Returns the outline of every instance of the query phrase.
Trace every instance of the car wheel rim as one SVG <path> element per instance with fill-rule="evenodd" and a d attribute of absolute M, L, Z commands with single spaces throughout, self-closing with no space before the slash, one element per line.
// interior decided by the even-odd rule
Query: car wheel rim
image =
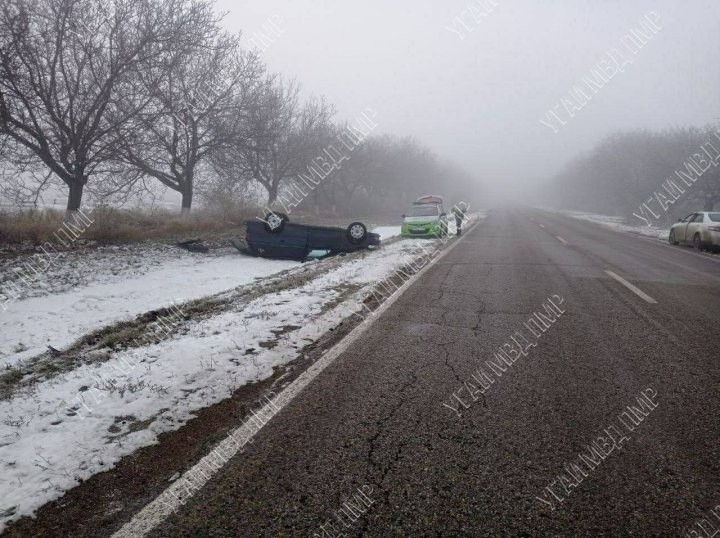
<path fill-rule="evenodd" d="M 352 227 L 350 231 L 350 235 L 355 239 L 360 239 L 363 237 L 364 233 L 363 229 L 360 225 L 356 225 Z"/>
<path fill-rule="evenodd" d="M 268 226 L 272 229 L 276 229 L 281 225 L 282 221 L 282 219 L 278 216 L 273 214 L 269 216 L 267 220 Z"/>

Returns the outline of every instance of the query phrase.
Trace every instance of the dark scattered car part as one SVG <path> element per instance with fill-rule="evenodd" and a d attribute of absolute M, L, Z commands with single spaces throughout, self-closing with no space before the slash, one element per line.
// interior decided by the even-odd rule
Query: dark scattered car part
<path fill-rule="evenodd" d="M 245 251 L 251 255 L 269 258 L 301 260 L 305 260 L 312 251 L 325 251 L 332 255 L 336 254 L 352 252 L 380 245 L 380 238 L 378 234 L 368 232 L 364 224 L 356 222 L 345 228 L 318 226 L 291 223 L 285 214 L 283 219 L 283 225 L 270 228 L 267 221 L 255 220 L 246 221 L 246 239 L 247 249 L 242 248 L 239 241 L 232 242 L 238 250 Z M 277 225 L 278 221 L 272 221 Z"/>
<path fill-rule="evenodd" d="M 202 253 L 208 253 L 210 248 L 202 244 L 202 239 L 194 239 L 176 243 L 176 246 L 182 248 L 191 252 Z"/>

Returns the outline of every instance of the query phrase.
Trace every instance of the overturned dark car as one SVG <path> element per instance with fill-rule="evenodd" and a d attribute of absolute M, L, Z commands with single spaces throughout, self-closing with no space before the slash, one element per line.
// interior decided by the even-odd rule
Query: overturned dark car
<path fill-rule="evenodd" d="M 246 234 L 247 254 L 268 258 L 302 260 L 307 259 L 311 253 L 319 252 L 325 255 L 333 255 L 361 250 L 380 245 L 380 235 L 368 232 L 366 226 L 359 222 L 354 222 L 346 228 L 330 227 L 291 223 L 286 215 L 279 213 L 269 213 L 264 220 L 250 220 L 246 222 Z"/>

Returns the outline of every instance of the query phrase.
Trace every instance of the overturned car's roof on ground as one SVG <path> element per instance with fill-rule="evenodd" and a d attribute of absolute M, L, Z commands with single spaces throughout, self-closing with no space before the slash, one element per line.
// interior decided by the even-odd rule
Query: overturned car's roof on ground
<path fill-rule="evenodd" d="M 330 254 L 347 253 L 380 245 L 381 241 L 379 234 L 368 232 L 366 226 L 359 222 L 353 222 L 346 228 L 327 226 L 322 226 L 291 223 L 286 215 L 278 214 L 279 220 L 274 222 L 269 214 L 264 221 L 258 220 L 246 221 L 246 235 L 247 253 L 256 256 L 285 259 L 306 259 L 311 251 L 326 251 Z M 235 245 L 241 252 L 245 249 Z"/>

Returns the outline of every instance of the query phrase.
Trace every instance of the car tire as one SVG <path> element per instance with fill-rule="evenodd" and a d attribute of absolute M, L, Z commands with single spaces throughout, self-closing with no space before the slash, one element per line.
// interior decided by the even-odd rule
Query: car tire
<path fill-rule="evenodd" d="M 359 222 L 352 222 L 348 227 L 346 231 L 346 235 L 348 240 L 351 244 L 356 245 L 362 243 L 367 237 L 367 229 L 365 225 Z"/>
<path fill-rule="evenodd" d="M 700 251 L 702 247 L 701 238 L 699 233 L 696 233 L 693 238 L 693 245 L 694 249 Z"/>
<path fill-rule="evenodd" d="M 268 233 L 276 234 L 282 232 L 285 225 L 289 220 L 289 218 L 286 214 L 278 212 L 274 212 L 266 214 L 264 221 L 264 225 L 265 229 Z"/>
<path fill-rule="evenodd" d="M 677 245 L 680 244 L 676 241 L 675 236 L 674 230 L 671 230 L 670 233 L 668 241 L 671 245 Z"/>

